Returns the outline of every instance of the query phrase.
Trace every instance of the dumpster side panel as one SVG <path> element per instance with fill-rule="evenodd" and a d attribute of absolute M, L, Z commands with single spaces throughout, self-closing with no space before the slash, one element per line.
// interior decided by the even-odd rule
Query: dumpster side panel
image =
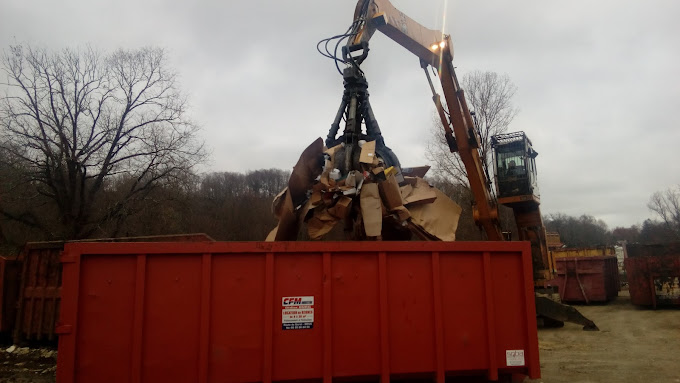
<path fill-rule="evenodd" d="M 608 256 L 615 255 L 615 248 L 612 246 L 601 246 L 599 247 L 575 248 L 564 248 L 552 249 L 551 252 L 554 258 L 562 258 L 583 257 L 587 257 Z"/>
<path fill-rule="evenodd" d="M 483 304 L 485 297 L 484 264 L 483 258 L 474 253 L 462 254 L 448 254 L 440 257 L 441 266 L 443 319 L 448 325 L 444 333 L 445 363 L 447 370 L 456 371 L 469 369 L 476 370 L 483 370 L 488 367 L 487 360 L 490 354 L 487 332 L 486 309 Z M 461 294 L 461 286 L 466 286 L 466 294 Z M 479 340 L 472 343 L 472 339 Z M 445 278 L 449 283 L 444 282 Z"/>
<path fill-rule="evenodd" d="M 212 256 L 210 307 L 210 323 L 216 324 L 210 327 L 209 342 L 209 381 L 261 381 L 264 356 L 265 294 L 265 254 L 234 254 L 230 256 Z M 272 317 L 270 312 L 270 322 Z"/>
<path fill-rule="evenodd" d="M 585 303 L 596 302 L 606 302 L 612 299 L 618 295 L 619 287 L 619 280 L 615 256 L 599 256 L 595 257 L 580 257 L 556 258 L 557 273 L 556 284 L 559 289 L 560 297 L 563 301 L 570 302 L 581 302 Z"/>
<path fill-rule="evenodd" d="M 322 259 L 319 253 L 303 254 L 292 252 L 276 258 L 274 269 L 274 301 L 273 356 L 273 380 L 310 379 L 321 376 L 322 351 L 323 346 L 321 329 L 325 320 L 323 306 L 327 302 L 320 302 L 322 291 Z M 283 299 L 287 297 L 303 297 L 312 296 L 316 298 L 314 306 L 314 318 L 312 330 L 317 327 L 316 331 L 283 329 Z"/>
<path fill-rule="evenodd" d="M 375 376 L 380 374 L 381 364 L 381 356 L 380 349 L 375 347 L 380 341 L 381 332 L 380 319 L 380 288 L 379 257 L 368 254 L 361 254 L 343 253 L 330 257 L 330 267 L 332 271 L 328 280 L 331 293 L 332 305 L 331 309 L 332 319 L 331 326 L 332 367 L 334 376 L 345 377 L 354 375 L 365 376 Z M 358 302 L 364 302 L 363 308 L 364 312 L 357 310 Z"/>
<path fill-rule="evenodd" d="M 629 292 L 631 299 L 631 303 L 637 305 L 652 306 L 654 302 L 654 290 L 650 280 L 650 276 L 647 265 L 647 259 L 644 257 L 629 257 L 624 260 L 624 266 L 626 269 L 626 273 L 629 286 Z"/>
<path fill-rule="evenodd" d="M 18 307 L 18 317 L 14 336 L 16 344 L 21 340 L 55 340 L 54 326 L 59 314 L 61 286 L 61 266 L 59 258 L 64 242 L 52 242 L 37 245 L 28 244 L 19 259 L 22 263 L 22 268 Z"/>
<path fill-rule="evenodd" d="M 680 242 L 670 242 L 672 243 L 654 244 L 626 244 L 626 253 L 629 258 L 645 257 L 668 256 L 680 256 Z"/>
<path fill-rule="evenodd" d="M 659 253 L 657 248 L 646 249 L 640 246 L 639 253 L 624 260 L 631 298 L 631 302 L 636 305 L 649 306 L 680 306 L 680 254 L 674 255 L 648 255 L 652 253 Z"/>
<path fill-rule="evenodd" d="M 425 253 L 417 254 L 392 253 L 387 257 L 388 321 L 389 325 L 388 336 L 390 340 L 390 371 L 397 374 L 410 373 L 420 373 L 435 370 L 435 356 L 433 307 L 432 264 L 430 255 Z"/>
<path fill-rule="evenodd" d="M 500 368 L 508 366 L 505 352 L 512 350 L 522 350 L 528 354 L 532 351 L 529 342 L 529 331 L 537 332 L 534 328 L 530 329 L 526 326 L 529 321 L 527 303 L 521 288 L 526 277 L 531 278 L 531 274 L 524 274 L 522 259 L 506 253 L 494 254 L 494 262 L 489 264 L 491 271 L 490 276 L 494 283 L 487 283 L 487 287 L 492 289 L 491 296 L 483 300 L 487 303 L 487 312 L 492 309 L 491 315 L 495 318 L 494 325 L 489 333 L 494 334 L 496 346 L 491 348 L 496 350 L 496 360 Z M 493 301 L 493 307 L 488 306 Z M 533 300 L 531 306 L 533 307 Z"/>
<path fill-rule="evenodd" d="M 199 345 L 200 335 L 199 331 L 201 310 L 201 256 L 185 255 L 165 255 L 159 256 L 147 257 L 144 297 L 142 349 L 142 381 L 149 382 L 190 381 L 197 379 Z M 170 357 L 173 364 L 167 363 Z"/>
<path fill-rule="evenodd" d="M 137 264 L 136 257 L 128 255 L 119 257 L 102 256 L 82 257 L 80 287 L 78 295 L 79 305 L 77 322 L 78 326 L 76 345 L 78 356 L 75 367 L 81 376 L 98 376 L 98 381 L 111 383 L 131 380 L 131 372 L 135 299 L 136 268 Z"/>
<path fill-rule="evenodd" d="M 344 378 L 442 378 L 446 375 L 471 375 L 491 378 L 516 373 L 540 377 L 529 243 L 455 243 L 433 242 L 295 243 L 153 243 L 67 244 L 63 258 L 64 279 L 57 375 L 58 382 L 116 381 L 163 382 L 206 381 L 252 382 L 293 381 Z"/>

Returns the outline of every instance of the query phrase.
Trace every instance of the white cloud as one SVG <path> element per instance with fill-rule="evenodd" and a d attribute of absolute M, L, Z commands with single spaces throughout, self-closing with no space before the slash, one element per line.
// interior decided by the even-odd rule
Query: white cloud
<path fill-rule="evenodd" d="M 542 0 L 445 2 L 393 0 L 394 5 L 429 28 L 442 28 L 453 37 L 457 70 L 462 73 L 476 69 L 507 73 L 519 88 L 515 101 L 521 110 L 510 129 L 527 131 L 539 153 L 538 164 L 544 213 L 590 214 L 603 219 L 611 226 L 635 224 L 650 216 L 645 203 L 652 192 L 680 182 L 680 164 L 676 149 L 680 136 L 676 114 L 680 101 L 676 70 L 680 65 L 680 24 L 676 22 L 680 4 L 673 0 L 555 2 Z M 153 45 L 166 46 L 191 98 L 194 118 L 203 124 L 205 138 L 214 151 L 213 170 L 243 170 L 270 167 L 291 168 L 303 148 L 316 137 L 325 137 L 342 96 L 342 80 L 331 61 L 319 55 L 314 46 L 319 39 L 345 31 L 355 10 L 353 2 L 290 1 L 205 1 L 193 2 L 139 1 L 94 2 L 78 0 L 56 2 L 4 0 L 0 12 L 0 43 L 5 48 L 14 41 L 57 47 L 89 43 L 107 49 Z M 417 59 L 383 36 L 375 35 L 365 67 L 373 106 L 387 143 L 405 164 L 423 164 L 425 135 L 431 125 L 433 109 L 429 89 Z"/>

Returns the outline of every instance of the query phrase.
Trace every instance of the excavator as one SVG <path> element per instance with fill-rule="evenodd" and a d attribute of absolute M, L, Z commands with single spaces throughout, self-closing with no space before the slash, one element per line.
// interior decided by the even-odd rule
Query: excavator
<path fill-rule="evenodd" d="M 474 197 L 473 218 L 491 242 L 508 240 L 499 223 L 499 205 L 505 205 L 513 210 L 520 241 L 531 241 L 535 287 L 540 287 L 553 277 L 547 248 L 545 228 L 542 221 L 535 159 L 537 155 L 528 137 L 521 131 L 492 137 L 495 195 L 479 151 L 480 139 L 453 66 L 453 52 L 450 35 L 424 27 L 397 9 L 387 0 L 359 0 L 355 9 L 353 22 L 345 33 L 320 41 L 317 48 L 323 55 L 333 59 L 339 72 L 343 75 L 344 91 L 342 101 L 325 142 L 329 148 L 343 142 L 346 150 L 345 158 L 349 169 L 362 140 L 376 140 L 376 154 L 386 161 L 386 166 L 400 166 L 397 156 L 387 147 L 369 101 L 368 86 L 361 64 L 368 56 L 370 39 L 377 30 L 417 56 L 428 81 L 438 116 L 442 124 L 446 141 L 451 152 L 459 155 L 467 173 L 470 189 Z M 566 321 L 583 325 L 583 330 L 598 330 L 597 326 L 574 308 L 557 302 L 540 294 L 536 294 L 536 308 L 539 322 L 547 326 L 561 326 Z M 444 102 L 435 89 L 430 70 L 439 78 Z M 344 132 L 337 138 L 342 120 L 345 120 Z M 333 52 L 328 48 L 332 40 L 337 40 Z M 336 52 L 341 47 L 341 58 Z M 366 132 L 362 133 L 362 122 Z M 346 45 L 340 45 L 346 39 Z"/>

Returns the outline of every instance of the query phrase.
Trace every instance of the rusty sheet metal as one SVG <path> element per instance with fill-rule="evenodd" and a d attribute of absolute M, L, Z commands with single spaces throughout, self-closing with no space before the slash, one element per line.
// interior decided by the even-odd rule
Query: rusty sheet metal
<path fill-rule="evenodd" d="M 0 333 L 10 333 L 13 329 L 16 318 L 17 302 L 19 290 L 20 269 L 20 265 L 15 257 L 6 257 L 0 256 Z"/>
<path fill-rule="evenodd" d="M 617 264 L 617 260 L 615 256 L 600 256 L 596 257 L 565 257 L 556 259 L 557 277 L 555 283 L 558 287 L 561 300 L 567 302 L 581 302 L 585 303 L 598 302 L 606 302 L 616 297 L 620 288 L 619 276 Z"/>
<path fill-rule="evenodd" d="M 546 239 L 547 245 L 549 249 L 561 248 L 564 244 L 561 241 L 559 233 L 555 232 L 546 232 Z"/>
<path fill-rule="evenodd" d="M 673 243 L 657 244 L 625 244 L 625 252 L 626 256 L 631 258 L 651 256 L 675 256 L 680 255 L 680 242 L 671 242 Z"/>
<path fill-rule="evenodd" d="M 64 242 L 28 243 L 19 258 L 22 265 L 17 321 L 14 334 L 15 344 L 23 340 L 55 340 L 54 327 L 59 314 L 61 286 L 61 267 L 59 258 Z"/>
<path fill-rule="evenodd" d="M 680 248 L 677 243 L 665 246 L 661 245 L 634 245 L 632 251 L 630 244 L 628 250 L 629 257 L 624 260 L 632 304 L 655 307 L 660 306 L 680 306 Z"/>
<path fill-rule="evenodd" d="M 610 256 L 616 256 L 615 248 L 612 246 L 600 246 L 602 247 L 572 248 L 567 248 L 555 249 L 551 250 L 552 256 L 555 259 L 559 258 L 582 257 Z"/>

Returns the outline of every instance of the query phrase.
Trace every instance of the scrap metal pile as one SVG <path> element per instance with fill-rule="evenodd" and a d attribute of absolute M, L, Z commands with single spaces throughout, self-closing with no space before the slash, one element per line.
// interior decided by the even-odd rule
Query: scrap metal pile
<path fill-rule="evenodd" d="M 321 239 L 340 222 L 344 223 L 345 240 L 409 240 L 414 233 L 419 239 L 453 241 L 461 211 L 460 207 L 442 192 L 431 186 L 422 178 L 429 167 L 402 170 L 397 166 L 390 166 L 376 151 L 376 141 L 360 140 L 350 146 L 343 142 L 330 148 L 325 147 L 320 137 L 304 150 L 291 175 L 288 186 L 273 201 L 273 212 L 279 220 L 279 224 L 267 237 L 268 241 L 296 240 L 301 226 L 306 223 L 308 238 L 315 240 Z"/>

